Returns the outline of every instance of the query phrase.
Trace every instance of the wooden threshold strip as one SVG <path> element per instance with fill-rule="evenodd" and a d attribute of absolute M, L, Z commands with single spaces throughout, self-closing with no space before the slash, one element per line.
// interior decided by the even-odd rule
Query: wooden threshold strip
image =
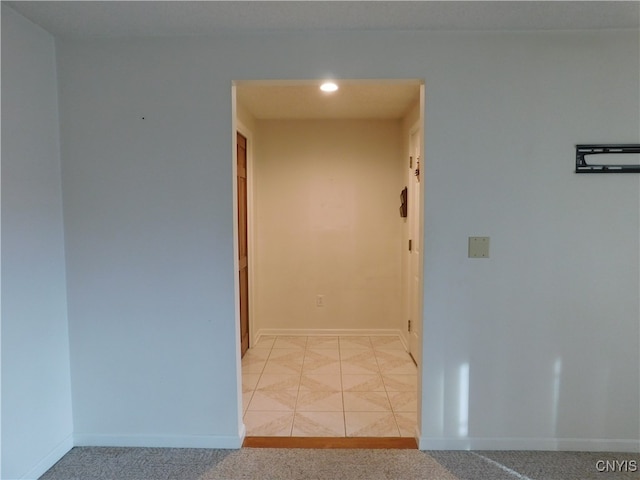
<path fill-rule="evenodd" d="M 244 438 L 243 447 L 250 448 L 294 448 L 317 449 L 418 449 L 417 443 L 415 438 L 399 437 L 285 437 L 263 436 L 249 436 Z"/>

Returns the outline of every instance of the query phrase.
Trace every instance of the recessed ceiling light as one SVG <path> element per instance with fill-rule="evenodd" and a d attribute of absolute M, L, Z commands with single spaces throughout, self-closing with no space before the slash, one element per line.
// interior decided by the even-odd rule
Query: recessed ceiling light
<path fill-rule="evenodd" d="M 338 90 L 338 85 L 332 82 L 324 82 L 320 87 L 321 90 L 325 92 L 334 92 Z"/>

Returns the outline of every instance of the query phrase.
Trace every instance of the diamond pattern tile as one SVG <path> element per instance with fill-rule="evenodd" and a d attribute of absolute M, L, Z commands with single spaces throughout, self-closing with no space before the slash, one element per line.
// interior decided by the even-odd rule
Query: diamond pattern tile
<path fill-rule="evenodd" d="M 274 347 L 264 367 L 264 373 L 275 374 L 300 374 L 302 369 L 303 357 L 300 350 L 288 348 L 284 349 L 276 349 Z"/>
<path fill-rule="evenodd" d="M 296 391 L 299 389 L 300 379 L 300 375 L 290 374 L 277 374 L 263 373 L 256 385 L 255 389 L 260 391 L 267 390 L 273 391 L 290 390 Z"/>
<path fill-rule="evenodd" d="M 375 374 L 379 373 L 379 367 L 375 357 L 370 350 L 342 350 L 341 352 L 342 374 Z"/>
<path fill-rule="evenodd" d="M 300 391 L 304 391 L 308 390 L 313 391 L 342 391 L 342 384 L 341 377 L 335 374 L 308 374 L 303 371 L 300 381 L 299 388 Z"/>
<path fill-rule="evenodd" d="M 343 391 L 347 392 L 368 391 L 385 391 L 385 387 L 382 378 L 379 374 L 343 374 L 342 379 Z"/>
<path fill-rule="evenodd" d="M 307 349 L 339 349 L 339 337 L 335 336 L 335 337 L 326 336 L 328 337 L 321 336 L 319 337 L 309 337 L 307 341 Z"/>
<path fill-rule="evenodd" d="M 417 414 L 414 412 L 394 412 L 395 417 L 400 433 L 401 437 L 416 437 Z"/>
<path fill-rule="evenodd" d="M 340 348 L 355 349 L 371 349 L 373 346 L 371 342 L 370 337 L 366 336 L 344 336 L 339 339 Z"/>
<path fill-rule="evenodd" d="M 395 336 L 382 336 L 378 337 L 371 337 L 371 342 L 375 350 L 384 349 L 392 349 L 399 350 L 404 352 L 404 346 L 399 338 Z"/>
<path fill-rule="evenodd" d="M 255 412 L 247 411 L 244 416 L 244 422 L 248 436 L 291 436 L 294 415 L 292 412 L 262 411 Z"/>
<path fill-rule="evenodd" d="M 338 351 L 328 350 L 307 350 L 304 357 L 303 370 L 305 374 L 340 374 L 340 356 Z"/>
<path fill-rule="evenodd" d="M 410 391 L 417 392 L 417 374 L 383 374 L 382 377 L 387 391 Z"/>
<path fill-rule="evenodd" d="M 391 406 L 386 392 L 344 392 L 344 407 L 345 411 L 373 412 L 382 411 L 391 411 Z"/>
<path fill-rule="evenodd" d="M 242 360 L 243 419 L 249 436 L 325 436 L 334 437 L 357 436 L 382 437 L 415 436 L 417 416 L 417 369 L 398 337 L 389 336 L 264 336 L 248 350 Z"/>
<path fill-rule="evenodd" d="M 343 412 L 304 412 L 296 413 L 294 417 L 292 436 L 334 437 L 345 437 L 345 424 Z"/>
<path fill-rule="evenodd" d="M 273 347 L 274 349 L 287 348 L 304 349 L 306 348 L 307 338 L 306 336 L 278 336 L 275 340 Z"/>
<path fill-rule="evenodd" d="M 255 345 L 251 345 L 251 349 L 246 353 L 260 349 L 268 349 L 270 350 L 272 348 L 276 338 L 275 336 L 261 336 Z"/>
<path fill-rule="evenodd" d="M 242 389 L 243 393 L 253 392 L 255 390 L 261 375 L 260 374 L 248 373 L 243 372 L 242 377 Z"/>
<path fill-rule="evenodd" d="M 341 392 L 323 391 L 308 391 L 299 393 L 296 405 L 296 412 L 313 412 L 343 411 L 343 398 Z"/>
<path fill-rule="evenodd" d="M 393 410 L 395 412 L 417 412 L 417 392 L 389 392 L 388 396 Z"/>
<path fill-rule="evenodd" d="M 259 358 L 251 358 L 245 359 L 246 357 L 242 361 L 242 370 L 243 374 L 252 373 L 260 374 L 263 371 L 267 361 Z"/>
<path fill-rule="evenodd" d="M 254 393 L 248 408 L 248 411 L 294 411 L 297 397 L 297 391 L 267 391 L 269 390 L 262 391 L 256 390 Z"/>
<path fill-rule="evenodd" d="M 404 351 L 396 350 L 376 350 L 375 355 L 379 365 L 380 371 L 384 374 L 417 374 L 417 368 L 410 357 Z"/>
<path fill-rule="evenodd" d="M 393 412 L 345 412 L 345 417 L 346 435 L 349 437 L 398 437 L 400 434 Z"/>

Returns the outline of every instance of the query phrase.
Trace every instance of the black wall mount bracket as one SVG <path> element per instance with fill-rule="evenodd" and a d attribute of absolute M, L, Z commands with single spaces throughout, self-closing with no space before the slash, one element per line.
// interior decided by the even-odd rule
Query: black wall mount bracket
<path fill-rule="evenodd" d="M 576 166 L 575 173 L 640 173 L 640 161 L 636 161 L 636 163 L 604 164 L 587 163 L 585 157 L 588 155 L 636 154 L 636 160 L 640 158 L 640 144 L 591 144 L 587 145 L 576 145 Z"/>

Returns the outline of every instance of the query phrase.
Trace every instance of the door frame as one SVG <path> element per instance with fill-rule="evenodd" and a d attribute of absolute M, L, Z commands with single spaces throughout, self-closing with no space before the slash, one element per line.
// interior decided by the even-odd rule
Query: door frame
<path fill-rule="evenodd" d="M 425 237 L 425 189 L 427 170 L 426 165 L 425 143 L 426 121 L 425 117 L 426 113 L 426 106 L 425 81 L 424 78 L 420 85 L 419 106 L 418 120 L 415 126 L 418 130 L 420 144 L 421 172 L 423 175 L 421 179 L 419 193 L 421 214 L 419 215 L 418 234 L 420 240 L 421 252 L 421 258 L 418 266 L 419 270 L 419 283 L 416 310 L 418 317 L 417 321 L 419 326 L 418 338 L 417 339 L 420 357 L 417 361 L 417 400 L 416 423 L 416 438 L 419 444 L 423 434 L 421 429 L 423 414 L 422 410 L 424 393 L 423 388 L 424 354 L 424 305 L 425 295 L 424 286 L 425 264 L 425 245 L 424 241 Z M 409 131 L 412 133 L 414 126 L 412 126 Z"/>
<path fill-rule="evenodd" d="M 254 304 L 255 281 L 254 277 L 255 230 L 252 226 L 254 221 L 254 153 L 253 149 L 254 139 L 253 132 L 238 119 L 237 102 L 237 86 L 243 81 L 232 81 L 232 155 L 233 201 L 234 235 L 234 261 L 237 272 L 238 252 L 238 230 L 237 217 L 238 213 L 237 196 L 237 139 L 236 132 L 241 133 L 247 140 L 247 242 L 249 275 L 248 280 L 249 312 L 249 348 L 255 343 Z M 424 248 L 419 266 L 419 292 L 416 309 L 420 328 L 418 338 L 420 357 L 417 361 L 417 412 L 415 437 L 418 444 L 422 435 L 421 428 L 423 394 L 422 390 L 424 326 Z M 238 423 L 240 435 L 243 439 L 246 433 L 243 420 L 242 371 L 240 353 L 240 343 L 239 280 L 236 274 L 235 287 L 236 297 L 235 302 L 236 350 L 238 410 Z M 425 79 L 420 79 L 419 87 L 420 93 L 418 103 L 418 119 L 409 130 L 410 135 L 417 129 L 419 134 L 420 142 L 420 157 L 424 162 L 420 169 L 426 173 L 424 161 L 425 153 Z M 424 243 L 424 209 L 425 193 L 423 179 L 420 183 L 420 208 L 422 213 L 419 217 L 418 234 L 422 247 Z M 278 81 L 270 80 L 253 80 L 249 82 L 265 83 L 288 83 L 307 82 L 312 80 L 283 80 Z M 355 78 L 348 81 L 360 81 Z M 385 80 L 393 82 L 394 78 Z M 368 80 L 359 80 L 366 83 Z"/>
<path fill-rule="evenodd" d="M 424 221 L 424 152 L 423 147 L 424 135 L 422 129 L 422 113 L 418 120 L 409 127 L 407 142 L 410 156 L 413 155 L 413 139 L 415 135 L 419 144 L 418 157 L 420 171 L 420 178 L 417 184 L 418 191 L 417 216 L 413 217 L 416 207 L 414 187 L 410 186 L 408 194 L 408 212 L 409 222 L 408 235 L 411 240 L 417 244 L 420 252 L 420 258 L 417 267 L 418 284 L 416 288 L 415 297 L 412 293 L 414 278 L 413 261 L 411 253 L 407 248 L 407 290 L 406 294 L 407 310 L 407 315 L 411 323 L 411 330 L 408 334 L 408 349 L 419 369 L 422 362 L 422 334 L 423 320 L 422 316 L 424 295 L 423 286 L 424 231 L 423 227 Z M 416 352 L 412 351 L 411 345 L 414 327 L 417 327 Z M 412 172 L 419 165 L 413 163 L 413 169 L 407 170 L 409 177 L 406 182 L 413 182 Z M 417 221 L 417 224 L 412 223 Z"/>

